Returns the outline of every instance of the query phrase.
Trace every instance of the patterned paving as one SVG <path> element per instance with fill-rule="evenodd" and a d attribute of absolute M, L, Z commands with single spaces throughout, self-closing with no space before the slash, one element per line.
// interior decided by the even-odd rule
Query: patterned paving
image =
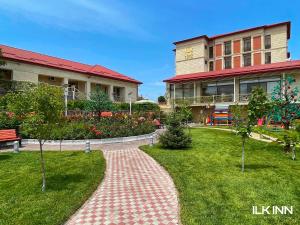
<path fill-rule="evenodd" d="M 113 145 L 101 146 L 104 152 L 104 155 L 107 161 L 107 169 L 105 179 L 93 195 L 70 219 L 66 225 L 73 225 L 77 224 L 94 225 L 98 224 L 105 225 L 155 225 L 172 225 L 179 224 L 178 211 L 178 202 L 175 188 L 172 180 L 162 167 L 157 164 L 153 159 L 133 145 L 127 145 L 115 144 Z"/>

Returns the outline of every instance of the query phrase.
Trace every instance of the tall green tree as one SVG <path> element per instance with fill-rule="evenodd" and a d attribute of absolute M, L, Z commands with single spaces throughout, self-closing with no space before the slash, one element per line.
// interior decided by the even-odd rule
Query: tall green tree
<path fill-rule="evenodd" d="M 21 115 L 24 119 L 22 127 L 23 132 L 27 134 L 29 137 L 37 139 L 39 143 L 40 151 L 40 156 L 42 175 L 42 191 L 46 191 L 46 177 L 45 162 L 43 154 L 43 146 L 46 140 L 49 140 L 53 131 L 58 125 L 57 123 L 60 119 L 63 113 L 64 108 L 63 95 L 63 91 L 61 88 L 44 84 L 39 84 L 39 85 L 22 91 L 17 93 L 11 93 L 11 97 L 8 100 L 8 109 L 18 115 Z M 24 102 L 21 105 L 20 102 Z"/>
<path fill-rule="evenodd" d="M 282 140 L 284 143 L 284 148 L 283 148 L 285 152 L 289 152 L 293 149 L 294 137 L 293 132 L 288 132 L 291 126 L 294 122 L 296 118 L 300 117 L 300 104 L 296 102 L 299 98 L 299 88 L 294 84 L 295 80 L 293 76 L 287 76 L 282 82 L 277 85 L 274 90 L 272 94 L 272 99 L 273 103 L 272 110 L 272 119 L 276 122 L 280 122 L 284 127 L 286 131 L 284 135 Z"/>
<path fill-rule="evenodd" d="M 85 105 L 86 110 L 91 111 L 95 111 L 99 112 L 104 111 L 109 111 L 113 110 L 113 106 L 112 102 L 109 98 L 107 94 L 102 91 L 98 86 L 95 91 L 91 93 L 90 100 L 86 102 L 86 107 Z"/>
<path fill-rule="evenodd" d="M 281 122 L 284 126 L 284 130 L 289 130 L 290 126 L 296 118 L 300 117 L 300 104 L 296 102 L 299 98 L 299 89 L 298 87 L 293 85 L 295 82 L 295 78 L 292 76 L 287 76 L 282 82 L 277 85 L 272 93 L 273 108 L 272 113 L 272 118 L 277 122 Z"/>

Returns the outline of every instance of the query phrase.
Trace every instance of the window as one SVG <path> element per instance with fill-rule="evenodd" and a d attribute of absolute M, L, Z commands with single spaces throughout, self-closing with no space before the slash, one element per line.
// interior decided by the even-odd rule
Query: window
<path fill-rule="evenodd" d="M 207 45 L 205 45 L 205 49 L 207 49 Z"/>
<path fill-rule="evenodd" d="M 243 39 L 243 48 L 244 52 L 251 51 L 251 37 L 247 37 Z"/>
<path fill-rule="evenodd" d="M 205 60 L 205 65 L 207 65 L 207 60 Z"/>
<path fill-rule="evenodd" d="M 209 57 L 210 59 L 214 57 L 214 55 L 213 46 L 212 46 L 210 47 L 209 48 Z"/>
<path fill-rule="evenodd" d="M 231 68 L 231 63 L 232 59 L 231 61 L 231 56 L 227 57 L 224 57 L 224 68 L 227 69 L 231 69 L 232 67 Z"/>
<path fill-rule="evenodd" d="M 270 64 L 271 62 L 271 52 L 266 52 L 265 55 L 265 64 Z"/>
<path fill-rule="evenodd" d="M 211 61 L 209 63 L 209 71 L 213 71 L 214 69 L 214 63 L 215 62 Z"/>
<path fill-rule="evenodd" d="M 228 81 L 224 82 L 219 82 L 209 83 L 203 84 L 202 91 L 202 92 L 204 96 L 221 95 L 233 95 L 234 91 L 234 86 L 233 81 Z"/>
<path fill-rule="evenodd" d="M 226 41 L 228 42 L 224 42 L 224 55 L 230 55 L 231 53 L 231 41 Z"/>
<path fill-rule="evenodd" d="M 270 49 L 271 47 L 271 35 L 266 35 L 264 39 L 265 47 L 265 49 Z"/>
<path fill-rule="evenodd" d="M 244 54 L 243 57 L 244 67 L 249 66 L 251 66 L 251 53 L 246 53 L 248 54 Z"/>
<path fill-rule="evenodd" d="M 275 76 L 275 77 L 264 78 L 250 79 L 241 80 L 240 83 L 240 94 L 243 95 L 247 95 L 251 94 L 252 90 L 253 90 L 258 87 L 261 87 L 265 92 L 269 94 L 273 92 L 274 88 L 278 85 L 278 82 L 280 82 L 280 77 Z"/>

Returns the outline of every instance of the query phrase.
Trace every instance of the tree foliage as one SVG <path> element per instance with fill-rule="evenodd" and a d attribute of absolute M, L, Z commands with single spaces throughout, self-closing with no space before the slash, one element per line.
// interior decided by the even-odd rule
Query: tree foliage
<path fill-rule="evenodd" d="M 190 146 L 192 142 L 190 135 L 186 134 L 184 130 L 184 126 L 182 125 L 181 120 L 182 118 L 175 113 L 173 112 L 168 116 L 167 121 L 167 131 L 159 137 L 159 141 L 163 148 L 172 149 L 181 149 L 186 148 Z"/>
<path fill-rule="evenodd" d="M 55 127 L 60 125 L 56 123 L 60 120 L 64 109 L 63 92 L 61 88 L 44 84 L 38 84 L 40 85 L 18 92 L 14 93 L 10 93 L 8 99 L 8 109 L 12 112 L 23 117 L 24 121 L 22 125 L 22 129 L 25 134 L 26 132 L 28 136 L 32 138 L 38 139 L 40 147 L 40 151 L 42 172 L 42 191 L 45 191 L 46 185 L 45 166 L 43 154 L 43 145 L 45 141 L 51 138 L 51 134 Z"/>
<path fill-rule="evenodd" d="M 91 111 L 95 111 L 99 112 L 104 111 L 109 111 L 113 110 L 113 104 L 111 100 L 109 98 L 107 94 L 102 91 L 98 86 L 95 91 L 91 93 L 90 100 L 86 102 L 86 110 Z"/>
<path fill-rule="evenodd" d="M 296 103 L 299 97 L 299 90 L 297 86 L 293 86 L 294 82 L 295 84 L 295 79 L 291 76 L 287 76 L 282 82 L 277 85 L 272 93 L 273 108 L 272 112 L 272 116 L 273 120 L 277 122 L 281 122 L 284 126 L 285 129 L 288 130 L 293 122 L 296 118 L 300 117 L 300 105 Z"/>
<path fill-rule="evenodd" d="M 166 99 L 165 96 L 159 96 L 158 98 L 158 102 L 161 104 L 165 104 L 166 103 Z"/>
<path fill-rule="evenodd" d="M 258 119 L 263 118 L 263 117 L 268 115 L 270 108 L 270 102 L 265 91 L 260 87 L 253 89 L 252 91 L 248 105 L 248 117 L 249 121 L 252 125 L 256 125 L 258 120 Z"/>

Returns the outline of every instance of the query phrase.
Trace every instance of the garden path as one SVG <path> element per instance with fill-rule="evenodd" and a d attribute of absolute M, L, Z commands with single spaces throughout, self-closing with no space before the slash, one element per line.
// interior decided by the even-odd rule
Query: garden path
<path fill-rule="evenodd" d="M 142 142 L 132 142 L 128 143 L 109 144 L 98 146 L 103 150 L 107 165 L 105 178 L 91 197 L 69 220 L 66 224 L 69 225 L 115 224 L 124 225 L 138 224 L 149 225 L 156 224 L 167 225 L 179 224 L 179 210 L 177 194 L 175 187 L 172 180 L 166 171 L 152 158 L 137 148 Z"/>

